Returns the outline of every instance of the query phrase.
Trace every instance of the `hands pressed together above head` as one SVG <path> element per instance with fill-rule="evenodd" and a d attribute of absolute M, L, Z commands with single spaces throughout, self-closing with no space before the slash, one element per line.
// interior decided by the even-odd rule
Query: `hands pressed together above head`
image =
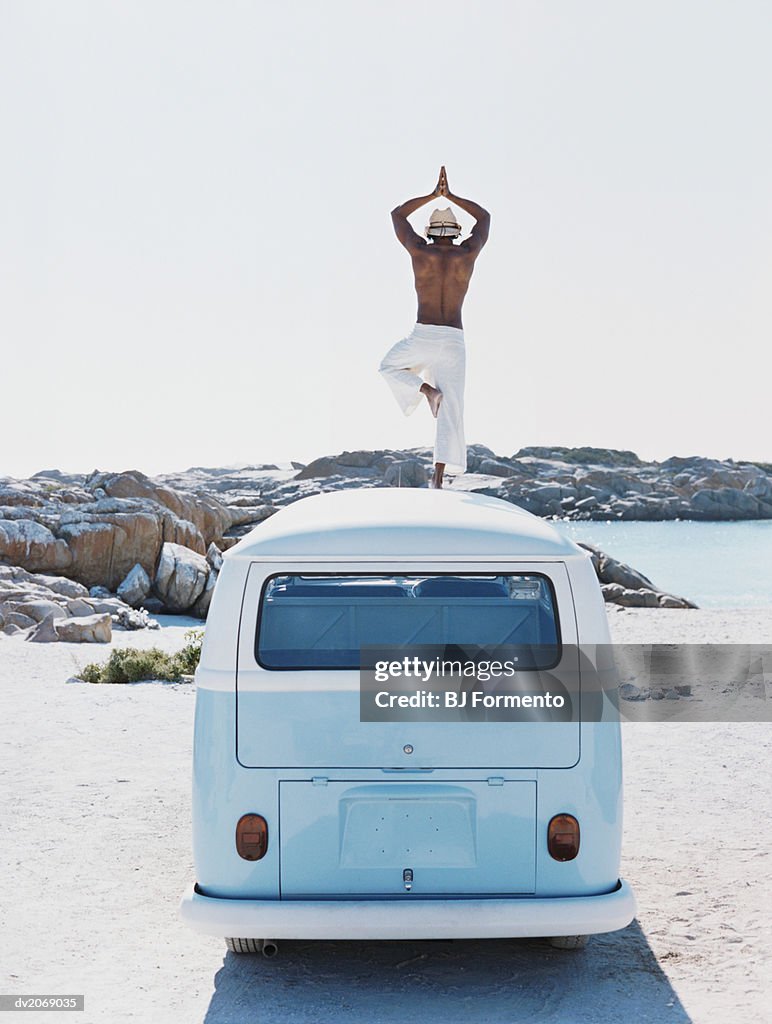
<path fill-rule="evenodd" d="M 438 181 L 433 194 L 434 197 L 440 196 L 449 197 L 450 193 L 445 167 L 442 165 L 440 171 Z"/>

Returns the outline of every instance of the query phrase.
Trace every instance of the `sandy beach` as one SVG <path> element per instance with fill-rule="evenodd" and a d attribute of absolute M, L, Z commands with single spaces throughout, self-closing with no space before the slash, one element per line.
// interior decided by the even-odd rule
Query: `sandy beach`
<path fill-rule="evenodd" d="M 106 645 L 28 644 L 16 638 L 0 638 L 0 714 L 3 722 L 0 861 L 4 880 L 0 902 L 0 989 L 7 993 L 86 994 L 82 1021 L 279 1022 L 532 1022 L 692 1021 L 698 1024 L 765 1019 L 770 987 L 762 972 L 769 941 L 770 858 L 758 824 L 770 811 L 765 775 L 771 749 L 768 724 L 625 724 L 624 733 L 626 817 L 622 872 L 637 891 L 639 918 L 626 930 L 593 939 L 582 954 L 559 953 L 540 941 L 360 943 L 284 943 L 276 960 L 228 955 L 222 942 L 190 933 L 177 919 L 178 898 L 192 875 L 189 785 L 194 689 L 190 684 L 91 685 L 65 682 L 86 662 L 107 657 Z M 611 609 L 608 617 L 618 642 L 757 642 L 772 636 L 772 610 L 692 611 Z M 165 616 L 161 632 L 116 633 L 112 644 L 179 648 L 193 620 Z M 24 1020 L 51 1020 L 50 1016 L 32 1012 Z"/>

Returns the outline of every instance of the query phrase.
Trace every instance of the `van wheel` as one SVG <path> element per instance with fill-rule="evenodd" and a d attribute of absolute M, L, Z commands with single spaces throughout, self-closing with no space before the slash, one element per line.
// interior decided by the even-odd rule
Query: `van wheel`
<path fill-rule="evenodd" d="M 565 936 L 556 936 L 549 939 L 550 945 L 556 949 L 569 950 L 579 950 L 586 947 L 589 939 L 589 935 L 569 935 Z"/>
<path fill-rule="evenodd" d="M 239 938 L 227 937 L 225 941 L 228 949 L 232 952 L 239 954 L 255 954 L 260 953 L 267 958 L 275 956 L 278 952 L 278 945 L 274 940 L 245 938 Z"/>

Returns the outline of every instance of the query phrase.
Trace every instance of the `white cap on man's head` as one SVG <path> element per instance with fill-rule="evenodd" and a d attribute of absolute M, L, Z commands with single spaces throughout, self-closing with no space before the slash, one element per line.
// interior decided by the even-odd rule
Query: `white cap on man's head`
<path fill-rule="evenodd" d="M 456 220 L 455 215 L 451 207 L 449 207 L 444 210 L 435 209 L 430 216 L 429 224 L 425 230 L 426 237 L 457 237 L 461 232 L 461 227 Z"/>

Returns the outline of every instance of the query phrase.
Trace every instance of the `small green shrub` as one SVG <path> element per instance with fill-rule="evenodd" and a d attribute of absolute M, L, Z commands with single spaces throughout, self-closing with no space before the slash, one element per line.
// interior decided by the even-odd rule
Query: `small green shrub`
<path fill-rule="evenodd" d="M 186 644 L 175 656 L 183 674 L 193 674 L 197 668 L 200 658 L 204 635 L 204 630 L 192 628 L 186 631 L 184 635 Z"/>
<path fill-rule="evenodd" d="M 80 676 L 84 681 L 91 683 L 98 683 L 102 681 L 102 666 L 94 663 L 89 664 L 81 671 Z"/>
<path fill-rule="evenodd" d="M 113 650 L 105 664 L 90 663 L 80 672 L 81 678 L 90 683 L 130 683 L 145 680 L 157 680 L 171 682 L 177 682 L 185 675 L 193 674 L 199 662 L 204 630 L 192 629 L 185 633 L 186 644 L 180 651 L 170 655 L 157 648 L 142 650 L 134 648 L 121 648 Z"/>

